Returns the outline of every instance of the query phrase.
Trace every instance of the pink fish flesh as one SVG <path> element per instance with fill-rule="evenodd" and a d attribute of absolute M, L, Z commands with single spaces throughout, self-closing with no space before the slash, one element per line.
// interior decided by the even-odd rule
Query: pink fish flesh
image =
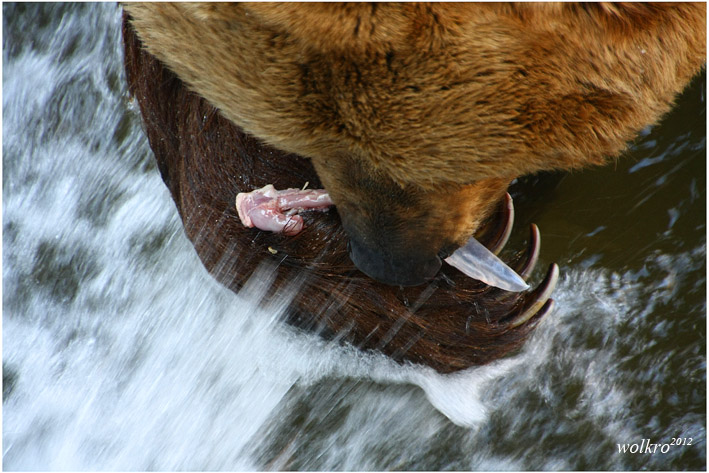
<path fill-rule="evenodd" d="M 325 189 L 302 190 L 293 188 L 279 191 L 275 189 L 273 185 L 269 184 L 259 189 L 245 193 L 239 193 L 236 198 L 236 206 L 239 217 L 245 227 L 255 227 L 262 230 L 276 232 L 281 232 L 289 236 L 297 235 L 303 228 L 303 219 L 297 212 L 308 210 L 314 210 L 327 211 L 333 203 Z"/>

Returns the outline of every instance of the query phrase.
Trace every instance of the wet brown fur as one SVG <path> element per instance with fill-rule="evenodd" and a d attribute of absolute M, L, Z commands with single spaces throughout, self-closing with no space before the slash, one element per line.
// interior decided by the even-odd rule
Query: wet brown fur
<path fill-rule="evenodd" d="M 624 5 L 378 4 L 336 5 L 258 4 L 128 4 L 128 9 L 147 51 L 126 23 L 126 64 L 131 92 L 138 98 L 150 141 L 162 174 L 178 206 L 187 231 L 206 267 L 227 286 L 238 291 L 262 260 L 279 263 L 273 291 L 297 279 L 303 285 L 288 314 L 291 321 L 366 348 L 376 348 L 399 360 L 420 362 L 445 372 L 491 361 L 518 347 L 537 320 L 512 329 L 506 322 L 534 299 L 530 293 L 516 296 L 482 286 L 446 266 L 431 284 L 403 289 L 378 284 L 355 269 L 349 260 L 338 212 L 406 214 L 416 208 L 415 223 L 401 219 L 404 239 L 440 248 L 461 243 L 491 215 L 511 178 L 544 169 L 567 169 L 601 163 L 620 152 L 635 133 L 667 112 L 673 99 L 705 61 L 704 5 Z M 324 185 L 334 196 L 338 211 L 307 216 L 305 231 L 293 239 L 241 227 L 233 207 L 235 193 L 271 183 L 280 188 L 301 186 L 308 180 L 311 187 Z M 372 190 L 384 191 L 385 200 L 372 198 Z"/>

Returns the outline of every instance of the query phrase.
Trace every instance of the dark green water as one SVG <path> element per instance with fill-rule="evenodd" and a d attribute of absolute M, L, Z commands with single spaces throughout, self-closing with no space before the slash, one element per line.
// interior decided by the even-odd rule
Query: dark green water
<path fill-rule="evenodd" d="M 687 91 L 678 98 L 677 107 L 667 115 L 659 125 L 646 130 L 624 155 L 607 166 L 556 176 L 558 183 L 539 200 L 534 200 L 528 206 L 525 198 L 517 202 L 519 224 L 534 221 L 541 227 L 544 239 L 544 258 L 561 264 L 597 266 L 614 270 L 637 269 L 648 254 L 654 251 L 673 253 L 691 250 L 706 239 L 706 152 L 705 75 L 695 80 Z"/>

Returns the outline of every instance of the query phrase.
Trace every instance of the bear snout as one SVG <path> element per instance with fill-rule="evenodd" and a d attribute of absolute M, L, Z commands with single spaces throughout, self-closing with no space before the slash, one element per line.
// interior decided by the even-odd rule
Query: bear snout
<path fill-rule="evenodd" d="M 348 244 L 350 259 L 357 268 L 371 278 L 382 283 L 395 286 L 414 286 L 422 284 L 434 278 L 442 266 L 442 261 L 436 254 L 427 255 L 408 248 L 398 248 L 392 249 L 379 245 L 368 244 L 360 239 L 351 237 Z"/>

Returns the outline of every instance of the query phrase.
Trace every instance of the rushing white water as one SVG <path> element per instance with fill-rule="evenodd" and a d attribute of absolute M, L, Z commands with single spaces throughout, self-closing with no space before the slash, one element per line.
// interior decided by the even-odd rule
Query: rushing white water
<path fill-rule="evenodd" d="M 423 469 L 612 469 L 700 467 L 705 462 L 704 343 L 675 344 L 668 334 L 704 331 L 703 308 L 678 304 L 685 293 L 704 291 L 704 243 L 677 252 L 655 251 L 641 257 L 641 268 L 618 271 L 581 265 L 564 268 L 555 297 L 559 308 L 543 323 L 518 355 L 447 377 L 421 367 L 396 365 L 385 357 L 333 345 L 284 325 L 279 316 L 291 293 L 269 307 L 259 303 L 272 274 L 264 267 L 238 296 L 219 285 L 206 272 L 184 234 L 173 203 L 154 165 L 137 115 L 126 94 L 122 69 L 119 8 L 110 4 L 5 6 L 3 65 L 3 461 L 4 470 L 222 470 L 299 469 L 342 470 Z M 664 455 L 621 455 L 615 444 L 640 442 L 644 438 L 665 442 L 676 436 L 693 438 L 693 446 L 675 447 Z M 673 376 L 692 389 L 679 392 Z"/>

